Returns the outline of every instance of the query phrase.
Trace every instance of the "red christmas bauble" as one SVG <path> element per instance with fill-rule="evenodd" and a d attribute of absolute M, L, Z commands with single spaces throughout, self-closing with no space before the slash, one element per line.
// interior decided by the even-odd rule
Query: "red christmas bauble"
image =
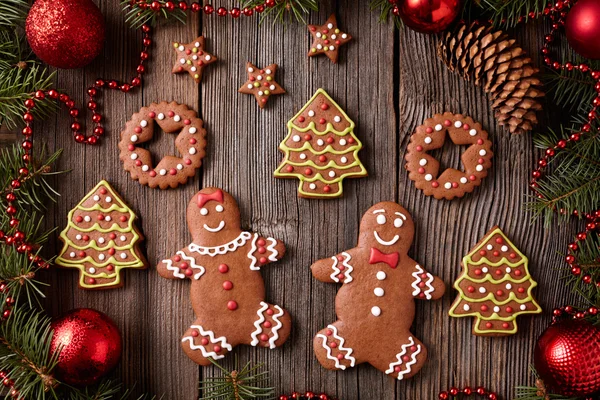
<path fill-rule="evenodd" d="M 26 20 L 26 35 L 31 48 L 38 58 L 52 66 L 65 69 L 80 68 L 88 64 L 101 52 L 105 37 L 105 24 L 104 19 L 98 7 L 90 0 L 37 0 L 33 3 Z"/>
<path fill-rule="evenodd" d="M 418 32 L 425 33 L 438 33 L 446 30 L 451 23 L 456 19 L 461 10 L 461 0 L 399 0 L 397 4 L 400 17 L 407 26 Z"/>
<path fill-rule="evenodd" d="M 572 8 L 569 12 L 565 24 L 565 31 L 567 39 L 571 47 L 579 54 L 590 59 L 600 59 L 600 1 L 596 0 L 579 0 Z"/>
<path fill-rule="evenodd" d="M 114 322 L 106 315 L 96 310 L 84 308 L 70 311 L 64 315 L 52 321 L 51 326 L 53 333 L 50 350 L 52 354 L 60 348 L 58 363 L 55 370 L 57 379 L 65 383 L 76 386 L 92 385 L 114 368 L 120 360 L 122 346 L 120 333 Z"/>
<path fill-rule="evenodd" d="M 537 371 L 546 386 L 550 388 L 552 392 L 566 396 L 582 397 L 590 395 L 600 391 L 600 329 L 584 320 L 565 320 L 550 326 L 539 338 L 536 347 L 534 357 L 534 364 Z"/>

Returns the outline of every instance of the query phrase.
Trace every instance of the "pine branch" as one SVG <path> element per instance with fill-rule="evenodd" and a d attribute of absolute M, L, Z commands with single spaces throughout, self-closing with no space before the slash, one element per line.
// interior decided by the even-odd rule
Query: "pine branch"
<path fill-rule="evenodd" d="M 547 87 L 552 95 L 556 104 L 572 112 L 576 111 L 581 114 L 589 112 L 593 99 L 598 95 L 594 88 L 595 82 L 589 75 L 579 72 L 575 70 L 571 71 L 566 70 L 556 71 L 552 70 L 543 77 Z"/>
<path fill-rule="evenodd" d="M 530 387 L 524 386 L 520 386 L 516 387 L 516 391 L 517 397 L 515 400 L 578 400 L 578 399 L 550 393 L 547 389 L 543 381 L 539 377 L 534 367 L 530 365 L 530 370 L 536 379 L 536 386 Z"/>
<path fill-rule="evenodd" d="M 210 377 L 200 383 L 200 389 L 203 396 L 198 400 L 234 400 L 257 399 L 265 399 L 269 400 L 274 399 L 275 392 L 273 387 L 263 387 L 263 385 L 268 384 L 269 380 L 268 371 L 258 371 L 263 367 L 263 363 L 253 366 L 249 362 L 240 370 L 229 371 L 218 364 L 213 359 L 209 360 L 222 372 L 222 376 L 216 377 Z"/>
<path fill-rule="evenodd" d="M 121 3 L 122 8 L 126 16 L 126 21 L 132 28 L 137 29 L 141 28 L 145 24 L 156 25 L 159 20 L 162 19 L 168 21 L 175 20 L 185 25 L 187 19 L 187 15 L 185 11 L 177 8 L 170 12 L 163 7 L 158 12 L 152 11 L 149 7 L 153 0 L 122 0 Z M 169 0 L 157 0 L 162 6 Z M 147 7 L 142 8 L 139 4 L 147 4 Z"/>
<path fill-rule="evenodd" d="M 30 6 L 28 0 L 2 0 L 0 3 L 0 29 L 5 28 L 9 28 L 11 29 L 17 26 L 23 26 L 29 10 Z"/>
<path fill-rule="evenodd" d="M 370 7 L 371 11 L 379 10 L 380 14 L 380 22 L 387 22 L 391 18 L 397 28 L 399 29 L 404 25 L 400 17 L 393 14 L 392 12 L 394 5 L 388 0 L 371 0 Z"/>
<path fill-rule="evenodd" d="M 588 232 L 586 241 L 579 241 L 579 250 L 576 255 L 577 259 L 577 264 L 581 269 L 582 273 L 578 276 L 574 276 L 570 271 L 570 266 L 565 266 L 567 277 L 567 284 L 571 285 L 574 291 L 586 299 L 590 306 L 600 306 L 600 288 L 596 285 L 583 282 L 583 275 L 590 275 L 592 278 L 592 282 L 596 282 L 600 281 L 600 237 L 597 232 Z M 598 316 L 595 316 L 591 322 L 598 323 Z"/>
<path fill-rule="evenodd" d="M 312 11 L 319 11 L 319 0 L 277 0 L 274 7 L 265 7 L 265 11 L 261 14 L 260 21 L 264 21 L 268 17 L 274 16 L 273 22 L 285 23 L 294 20 L 306 24 L 305 16 Z M 259 5 L 264 4 L 264 0 L 243 0 L 241 6 L 243 9 L 244 7 L 253 8 Z"/>
<path fill-rule="evenodd" d="M 551 3 L 551 0 L 472 0 L 471 2 L 481 8 L 485 17 L 491 20 L 495 26 L 506 28 L 514 27 L 521 21 L 520 18 L 524 16 L 524 22 L 530 19 L 528 15 L 531 12 L 539 13 L 543 11 L 546 6 Z"/>

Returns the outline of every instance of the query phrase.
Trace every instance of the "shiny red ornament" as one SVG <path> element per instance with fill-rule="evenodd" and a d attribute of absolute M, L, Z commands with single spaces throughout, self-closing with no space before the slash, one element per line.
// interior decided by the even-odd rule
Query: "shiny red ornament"
<path fill-rule="evenodd" d="M 581 397 L 588 396 L 600 391 L 600 329 L 585 320 L 569 320 L 561 321 L 550 326 L 539 338 L 535 349 L 534 364 L 537 371 L 546 386 L 550 388 L 552 392 L 566 396 Z"/>
<path fill-rule="evenodd" d="M 58 318 L 53 320 L 51 326 L 53 333 L 51 344 L 51 351 L 52 355 L 60 347 L 62 348 L 55 371 L 58 379 L 62 382 L 76 386 L 87 386 L 95 383 L 114 368 L 120 360 L 122 345 L 120 332 L 114 322 L 106 315 L 96 310 L 84 308 L 73 310 Z"/>
<path fill-rule="evenodd" d="M 596 0 L 579 0 L 571 9 L 568 14 L 565 24 L 565 31 L 567 39 L 571 47 L 579 54 L 590 59 L 600 59 L 600 1 Z"/>
<path fill-rule="evenodd" d="M 105 36 L 105 24 L 104 19 L 98 7 L 90 0 L 37 0 L 33 3 L 26 20 L 26 35 L 31 48 L 38 58 L 52 66 L 67 69 L 80 68 L 88 64 L 99 55 L 103 47 Z"/>
<path fill-rule="evenodd" d="M 399 0 L 397 3 L 398 13 L 405 25 L 418 32 L 423 33 L 438 33 L 446 30 L 449 26 L 458 16 L 462 8 L 462 0 Z"/>

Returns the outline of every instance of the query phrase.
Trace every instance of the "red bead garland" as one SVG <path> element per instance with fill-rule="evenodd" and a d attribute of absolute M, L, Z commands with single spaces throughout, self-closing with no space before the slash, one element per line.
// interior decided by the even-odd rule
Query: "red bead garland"
<path fill-rule="evenodd" d="M 215 10 L 214 6 L 210 4 L 202 5 L 195 1 L 189 4 L 185 1 L 181 1 L 177 3 L 171 1 L 143 0 L 130 0 L 129 4 L 132 7 L 136 6 L 143 10 L 149 9 L 157 13 L 162 9 L 171 12 L 178 8 L 183 11 L 191 11 L 195 13 L 203 11 L 205 15 L 213 15 L 216 11 L 216 15 L 221 17 L 230 16 L 235 19 L 239 18 L 242 15 L 249 17 L 255 13 L 261 13 L 265 11 L 266 7 L 273 8 L 276 4 L 276 0 L 266 0 L 262 3 L 253 7 L 246 7 L 242 9 L 233 6 L 229 11 L 226 7 L 219 7 Z"/>
<path fill-rule="evenodd" d="M 593 306 L 583 311 L 577 311 L 571 306 L 562 306 L 564 307 L 557 308 L 553 310 L 553 315 L 552 324 L 556 323 L 562 318 L 569 316 L 573 318 L 571 319 L 576 319 L 580 320 L 590 316 L 593 317 L 597 316 L 600 310 L 597 307 Z"/>
<path fill-rule="evenodd" d="M 9 389 L 8 394 L 11 398 L 16 399 L 24 399 L 16 388 L 14 388 L 14 381 L 8 377 L 8 372 L 4 371 L 5 370 L 0 370 L 0 382 L 1 380 L 3 386 Z"/>
<path fill-rule="evenodd" d="M 318 394 L 318 395 L 310 391 L 309 391 L 304 394 L 298 393 L 300 392 L 295 392 L 290 395 L 282 395 L 278 397 L 278 400 L 333 400 L 333 398 L 324 393 Z"/>
<path fill-rule="evenodd" d="M 474 389 L 468 386 L 462 389 L 454 387 L 447 391 L 443 391 L 439 393 L 438 398 L 440 400 L 447 400 L 456 397 L 460 395 L 468 396 L 475 395 L 481 396 L 489 400 L 498 400 L 496 393 L 489 391 L 483 387 L 478 387 Z"/>

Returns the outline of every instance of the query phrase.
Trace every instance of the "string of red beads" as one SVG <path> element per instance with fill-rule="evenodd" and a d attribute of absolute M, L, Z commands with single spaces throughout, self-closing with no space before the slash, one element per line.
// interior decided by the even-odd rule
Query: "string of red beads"
<path fill-rule="evenodd" d="M 203 6 L 198 2 L 193 2 L 188 5 L 188 3 L 184 1 L 175 2 L 171 1 L 145 0 L 130 0 L 130 6 L 138 6 L 140 9 L 145 10 L 149 9 L 155 12 L 158 12 L 162 9 L 171 12 L 178 8 L 184 11 L 191 11 L 195 13 L 203 11 L 205 15 L 211 15 L 215 14 L 221 17 L 230 16 L 236 19 L 242 15 L 250 17 L 255 13 L 253 12 L 261 13 L 265 11 L 266 7 L 273 8 L 276 4 L 276 0 L 266 0 L 262 3 L 253 7 L 246 7 L 242 9 L 235 7 L 228 9 L 224 7 L 219 7 L 215 10 L 214 6 L 210 4 L 207 4 Z"/>
<path fill-rule="evenodd" d="M 1 380 L 3 386 L 10 390 L 9 391 L 8 394 L 14 399 L 23 399 L 20 394 L 18 390 L 14 387 L 14 381 L 8 377 L 8 373 L 4 370 L 0 370 L 0 382 Z"/>
<path fill-rule="evenodd" d="M 589 316 L 595 316 L 599 314 L 599 309 L 593 306 L 583 311 L 577 311 L 571 306 L 562 306 L 564 307 L 553 309 L 553 319 L 552 324 L 556 323 L 560 319 L 566 316 L 570 316 L 574 319 L 583 319 Z"/>
<path fill-rule="evenodd" d="M 475 395 L 482 396 L 489 400 L 497 400 L 497 395 L 493 392 L 489 391 L 483 387 L 478 387 L 474 389 L 468 386 L 462 389 L 454 387 L 447 391 L 443 391 L 439 393 L 438 398 L 440 400 L 447 400 L 451 398 L 456 397 L 460 395 L 468 396 Z"/>
<path fill-rule="evenodd" d="M 303 394 L 295 392 L 290 395 L 283 395 L 279 396 L 279 400 L 333 400 L 333 398 L 324 393 L 318 394 L 319 395 L 309 391 Z"/>

